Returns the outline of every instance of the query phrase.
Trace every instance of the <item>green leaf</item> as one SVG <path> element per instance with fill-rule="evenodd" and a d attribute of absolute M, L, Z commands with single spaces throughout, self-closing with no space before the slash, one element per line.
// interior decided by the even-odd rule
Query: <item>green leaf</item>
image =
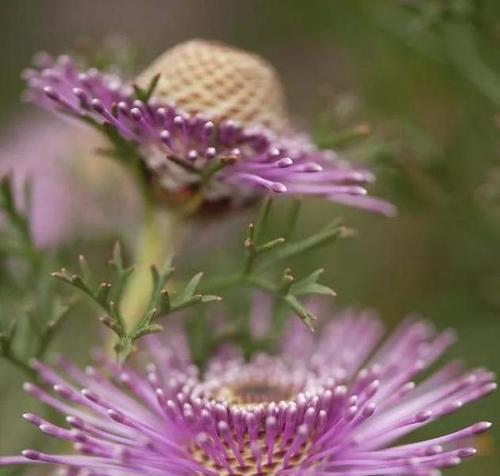
<path fill-rule="evenodd" d="M 145 90 L 137 85 L 133 85 L 133 87 L 136 97 L 140 100 L 146 103 L 149 101 L 154 92 L 161 76 L 160 72 L 154 76 L 149 83 L 147 88 Z"/>
<path fill-rule="evenodd" d="M 295 281 L 295 277 L 290 269 L 286 269 L 283 274 L 279 288 L 279 292 L 282 294 L 287 295 L 290 291 L 291 288 Z"/>
<path fill-rule="evenodd" d="M 200 295 L 200 302 L 203 303 L 219 302 L 223 299 L 219 296 L 215 295 Z"/>
<path fill-rule="evenodd" d="M 204 273 L 200 272 L 195 275 L 187 284 L 179 295 L 175 295 L 172 299 L 172 305 L 171 307 L 172 311 L 176 311 L 198 304 L 202 304 L 214 302 L 219 302 L 221 298 L 215 295 L 211 295 L 195 294 Z"/>
<path fill-rule="evenodd" d="M 111 283 L 106 282 L 104 282 L 100 284 L 96 295 L 96 299 L 101 306 L 102 307 L 106 307 L 108 302 L 112 287 Z"/>
<path fill-rule="evenodd" d="M 298 292 L 294 294 L 296 295 L 311 294 L 316 294 L 332 296 L 336 296 L 336 295 L 335 291 L 327 286 L 319 284 L 312 284 L 307 287 L 307 288 L 302 291 L 304 292 Z"/>
<path fill-rule="evenodd" d="M 261 245 L 257 246 L 256 251 L 258 253 L 262 253 L 270 251 L 274 249 L 279 246 L 283 245 L 286 241 L 284 237 L 279 237 Z"/>
<path fill-rule="evenodd" d="M 269 216 L 273 203 L 273 195 L 268 195 L 265 199 L 260 209 L 258 218 L 256 223 L 255 230 L 255 241 L 259 241 L 266 226 L 268 221 Z"/>
<path fill-rule="evenodd" d="M 318 319 L 315 315 L 309 311 L 292 295 L 288 295 L 285 299 L 286 304 L 292 309 L 310 330 L 314 332 L 314 322 Z"/>
<path fill-rule="evenodd" d="M 1 178 L 0 185 L 0 208 L 4 213 L 10 233 L 15 236 L 17 243 L 16 248 L 20 254 L 24 254 L 28 257 L 38 256 L 39 252 L 35 247 L 32 240 L 28 217 L 16 204 L 14 194 L 11 176 L 6 175 Z M 25 206 L 29 209 L 30 204 L 26 202 Z M 25 182 L 25 187 L 29 187 L 29 182 Z"/>
<path fill-rule="evenodd" d="M 92 284 L 91 286 L 92 280 L 92 275 L 90 270 L 86 259 L 83 255 L 79 255 L 78 259 L 82 277 L 83 281 L 87 283 L 87 285 L 91 288 L 93 288 Z"/>
<path fill-rule="evenodd" d="M 180 302 L 182 302 L 190 300 L 193 296 L 196 290 L 197 289 L 201 279 L 203 277 L 203 273 L 199 272 L 191 279 L 184 289 L 182 295 L 178 298 Z"/>
<path fill-rule="evenodd" d="M 130 277 L 134 270 L 134 266 L 126 267 L 125 268 L 120 243 L 116 242 L 113 249 L 113 256 L 110 262 L 113 271 L 112 276 L 112 286 L 109 298 L 113 300 L 116 303 L 120 303 L 123 292 Z"/>
<path fill-rule="evenodd" d="M 165 329 L 159 324 L 152 324 L 144 328 L 133 333 L 132 337 L 133 341 L 134 341 L 144 336 L 149 334 L 162 332 Z"/>
<path fill-rule="evenodd" d="M 301 255 L 314 249 L 333 243 L 339 238 L 346 235 L 347 229 L 336 221 L 334 221 L 315 234 L 300 241 L 282 246 L 274 255 L 266 260 L 264 264 L 267 267 L 275 264 L 280 261 L 288 260 L 298 255 Z"/>
<path fill-rule="evenodd" d="M 322 294 L 326 295 L 335 296 L 335 292 L 330 288 L 326 286 L 316 283 L 324 271 L 323 269 L 318 269 L 311 274 L 307 277 L 293 284 L 290 290 L 290 293 L 297 296 L 301 295 L 310 294 Z"/>

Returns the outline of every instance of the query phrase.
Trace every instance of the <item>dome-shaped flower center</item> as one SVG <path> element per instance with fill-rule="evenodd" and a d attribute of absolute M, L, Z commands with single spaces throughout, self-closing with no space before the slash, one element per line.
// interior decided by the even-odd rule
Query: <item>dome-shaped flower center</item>
<path fill-rule="evenodd" d="M 189 450 L 195 460 L 205 468 L 220 476 L 277 476 L 285 469 L 295 468 L 301 465 L 307 457 L 314 437 L 324 418 L 324 412 L 321 407 L 321 398 L 329 384 L 319 388 L 316 384 L 316 375 L 310 372 L 298 362 L 293 363 L 267 356 L 261 356 L 244 365 L 241 361 L 227 361 L 214 366 L 200 383 L 191 389 L 188 395 L 182 397 L 184 411 L 198 411 L 202 424 L 190 426 L 196 435 L 196 441 Z"/>
<path fill-rule="evenodd" d="M 290 385 L 277 383 L 272 383 L 265 381 L 250 381 L 248 382 L 240 383 L 222 388 L 217 392 L 216 397 L 226 401 L 231 404 L 236 405 L 256 405 L 274 402 L 287 401 L 291 399 L 295 394 L 297 390 L 294 385 Z"/>
<path fill-rule="evenodd" d="M 269 63 L 259 56 L 219 43 L 200 40 L 191 40 L 169 49 L 152 63 L 137 79 L 137 83 L 145 88 L 155 76 L 160 74 L 154 95 L 162 100 L 172 101 L 180 108 L 191 114 L 201 113 L 208 116 L 214 120 L 229 119 L 244 125 L 262 125 L 277 130 L 286 128 L 287 119 L 283 88 L 275 70 Z"/>

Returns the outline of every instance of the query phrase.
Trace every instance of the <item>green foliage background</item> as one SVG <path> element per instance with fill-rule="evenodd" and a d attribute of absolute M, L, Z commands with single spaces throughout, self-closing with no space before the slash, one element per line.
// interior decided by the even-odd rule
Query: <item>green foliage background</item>
<path fill-rule="evenodd" d="M 19 102 L 22 85 L 18 75 L 38 49 L 59 53 L 83 35 L 98 45 L 110 33 L 124 34 L 138 49 L 138 63 L 143 66 L 170 45 L 194 37 L 217 39 L 258 52 L 270 59 L 283 74 L 292 111 L 299 123 L 315 131 L 319 140 L 328 140 L 330 132 L 368 122 L 374 133 L 357 154 L 374 162 L 381 172 L 377 192 L 399 205 L 399 217 L 387 220 L 316 201 L 309 203 L 300 223 L 303 230 L 320 227 L 326 220 L 340 214 L 348 225 L 358 230 L 358 235 L 296 263 L 297 268 L 305 272 L 325 266 L 323 281 L 338 292 L 337 304 L 370 306 L 379 309 L 391 327 L 405 314 L 416 311 L 430 317 L 439 328 L 454 326 L 461 337 L 453 351 L 471 364 L 500 369 L 500 304 L 500 130 L 500 3 L 496 0 L 427 0 L 418 2 L 389 0 L 256 0 L 252 1 L 216 0 L 3 0 L 0 4 L 1 79 L 0 84 L 0 126 L 1 130 L 34 112 Z M 34 405 L 21 395 L 22 377 L 5 362 L 0 361 L 0 453 L 6 454 L 37 443 L 36 431 L 21 421 L 20 414 Z M 499 396 L 494 396 L 434 425 L 429 431 L 437 432 L 487 418 L 496 424 L 491 437 L 480 442 L 484 455 L 450 472 L 456 476 L 475 474 L 492 476 L 500 472 Z M 83 363 L 97 331 L 91 311 L 83 306 L 65 327 L 52 348 Z M 69 243 L 63 259 L 70 265 L 83 250 L 96 262 L 111 248 L 112 237 L 99 238 L 100 242 Z M 187 266 L 197 269 L 227 260 L 228 250 L 240 237 L 236 236 L 225 246 L 217 246 L 209 260 L 206 253 L 190 256 Z M 8 293 L 9 283 L 1 282 L 3 292 Z M 1 474 L 17 474 L 6 469 Z"/>

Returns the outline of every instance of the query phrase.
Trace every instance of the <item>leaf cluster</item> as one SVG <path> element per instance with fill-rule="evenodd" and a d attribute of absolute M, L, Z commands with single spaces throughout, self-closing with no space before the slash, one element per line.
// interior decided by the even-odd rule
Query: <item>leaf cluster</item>
<path fill-rule="evenodd" d="M 0 179 L 0 214 L 3 220 L 0 233 L 0 259 L 1 265 L 0 294 L 2 298 L 0 309 L 0 356 L 27 373 L 33 373 L 29 362 L 33 358 L 42 359 L 51 343 L 72 309 L 72 302 L 63 300 L 57 293 L 48 272 L 50 268 L 57 266 L 57 258 L 50 251 L 39 248 L 35 243 L 30 225 L 31 205 L 31 196 L 29 183 L 24 184 L 22 206 L 18 204 L 19 198 L 15 192 L 12 178 L 7 175 Z"/>
<path fill-rule="evenodd" d="M 265 201 L 262 206 L 256 223 L 248 226 L 244 244 L 246 256 L 241 271 L 207 282 L 208 289 L 225 289 L 239 285 L 262 291 L 271 295 L 280 303 L 297 315 L 308 328 L 313 330 L 316 317 L 312 311 L 303 303 L 304 298 L 317 294 L 334 296 L 335 292 L 329 287 L 318 282 L 324 269 L 318 269 L 303 277 L 298 277 L 288 264 L 293 259 L 320 247 L 332 244 L 339 238 L 347 235 L 349 231 L 337 221 L 333 221 L 321 229 L 302 239 L 293 242 L 291 238 L 299 212 L 300 202 L 296 202 L 291 213 L 287 229 L 283 235 L 269 240 L 263 240 L 268 227 L 273 200 L 270 196 Z"/>
<path fill-rule="evenodd" d="M 110 260 L 111 278 L 107 281 L 96 282 L 86 260 L 83 256 L 79 257 L 80 274 L 73 274 L 65 269 L 52 273 L 54 277 L 80 291 L 94 302 L 104 313 L 100 319 L 102 323 L 113 331 L 117 337 L 115 349 L 120 360 L 125 360 L 134 349 L 135 342 L 144 335 L 160 332 L 163 328 L 158 321 L 175 312 L 198 305 L 220 301 L 219 296 L 198 293 L 197 290 L 203 273 L 198 273 L 181 289 L 171 290 L 166 288 L 173 276 L 174 270 L 169 261 L 160 268 L 151 265 L 151 273 L 152 285 L 149 301 L 141 316 L 134 320 L 133 326 L 127 326 L 123 313 L 128 310 L 122 310 L 121 302 L 130 277 L 134 271 L 133 267 L 125 266 L 120 246 L 117 244 L 114 249 L 112 259 Z"/>

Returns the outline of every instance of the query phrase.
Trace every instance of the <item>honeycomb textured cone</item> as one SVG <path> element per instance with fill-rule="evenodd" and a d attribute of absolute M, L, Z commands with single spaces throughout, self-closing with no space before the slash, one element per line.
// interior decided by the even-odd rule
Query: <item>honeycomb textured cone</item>
<path fill-rule="evenodd" d="M 279 132 L 287 127 L 287 116 L 283 88 L 276 71 L 268 62 L 256 55 L 219 43 L 200 40 L 191 40 L 169 49 L 152 63 L 136 80 L 139 86 L 146 87 L 155 75 L 161 74 L 154 95 L 162 100 L 174 102 L 178 107 L 192 114 L 201 113 L 215 120 L 234 120 L 244 126 L 262 125 Z"/>

